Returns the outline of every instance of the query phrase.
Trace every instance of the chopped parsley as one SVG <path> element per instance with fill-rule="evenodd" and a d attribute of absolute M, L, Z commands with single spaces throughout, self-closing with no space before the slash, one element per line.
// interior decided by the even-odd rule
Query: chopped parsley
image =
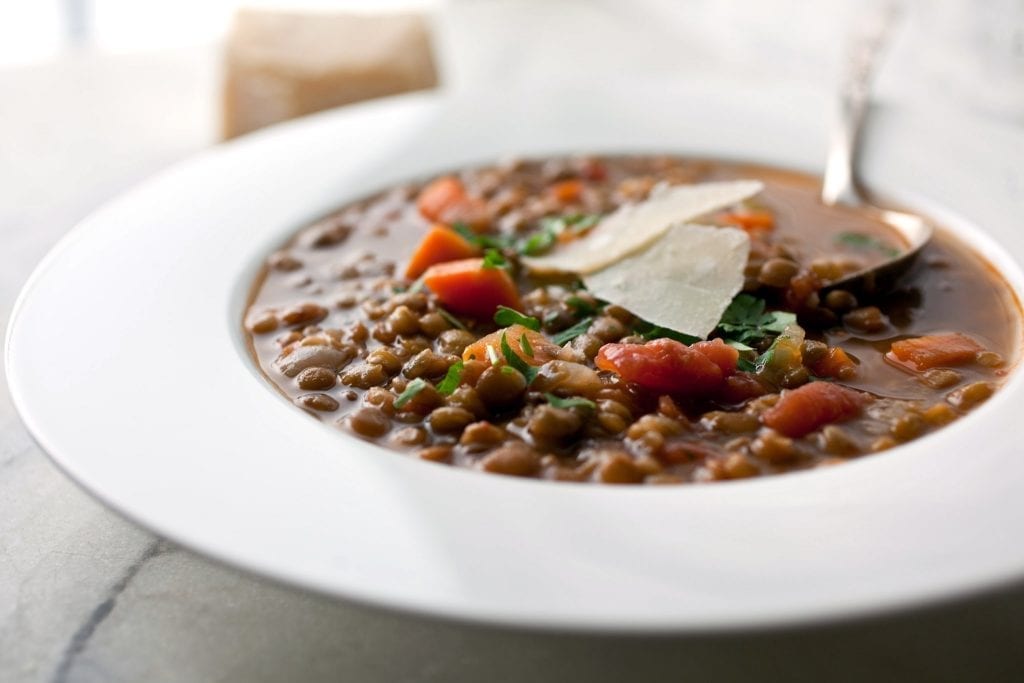
<path fill-rule="evenodd" d="M 554 407 L 567 409 L 574 408 L 583 408 L 589 410 L 596 410 L 596 404 L 588 399 L 580 397 L 561 398 L 551 393 L 544 393 L 545 397 L 550 405 Z"/>
<path fill-rule="evenodd" d="M 508 365 L 522 374 L 526 379 L 527 385 L 531 384 L 538 374 L 538 370 L 526 362 L 518 355 L 513 351 L 507 339 L 506 333 L 502 333 L 500 343 L 502 353 Z"/>
<path fill-rule="evenodd" d="M 443 395 L 451 395 L 458 387 L 461 381 L 461 377 L 464 365 L 463 360 L 459 360 L 450 366 L 445 376 L 437 386 L 438 392 Z"/>
<path fill-rule="evenodd" d="M 577 295 L 571 295 L 565 299 L 565 304 L 572 309 L 577 315 L 586 316 L 593 315 L 600 311 L 603 307 L 602 303 L 595 304 L 582 298 Z"/>
<path fill-rule="evenodd" d="M 471 244 L 479 248 L 486 249 L 502 249 L 514 247 L 515 239 L 505 236 L 500 236 L 475 233 L 469 226 L 464 223 L 458 222 L 452 225 L 452 229 Z"/>
<path fill-rule="evenodd" d="M 652 340 L 662 338 L 668 338 L 682 343 L 686 345 L 690 345 L 698 341 L 701 341 L 699 337 L 678 332 L 643 321 L 639 321 L 634 326 L 634 331 L 639 335 L 646 340 Z"/>
<path fill-rule="evenodd" d="M 872 249 L 880 252 L 890 257 L 896 257 L 901 254 L 900 250 L 893 247 L 868 234 L 853 232 L 845 232 L 838 235 L 836 239 L 840 243 L 860 249 Z"/>
<path fill-rule="evenodd" d="M 560 346 L 585 333 L 593 321 L 593 317 L 588 316 L 570 327 L 551 336 L 552 341 L 556 344 Z"/>
<path fill-rule="evenodd" d="M 526 356 L 530 358 L 534 358 L 534 352 L 531 344 L 527 335 L 524 334 L 520 336 L 520 344 L 523 351 Z"/>
<path fill-rule="evenodd" d="M 498 249 L 490 248 L 485 251 L 482 267 L 487 269 L 508 268 L 508 263 L 503 254 Z"/>
<path fill-rule="evenodd" d="M 547 252 L 555 243 L 560 235 L 567 233 L 575 235 L 582 235 L 596 225 L 602 217 L 597 214 L 570 214 L 568 215 L 544 217 L 540 222 L 540 229 L 531 235 L 519 241 L 516 245 L 517 251 L 523 255 L 534 256 Z"/>
<path fill-rule="evenodd" d="M 794 313 L 783 311 L 766 312 L 764 300 L 745 294 L 739 294 L 733 300 L 724 313 L 718 326 L 724 341 L 737 343 L 747 346 L 769 336 L 780 334 L 789 325 L 795 323 L 796 317 Z"/>
<path fill-rule="evenodd" d="M 525 315 L 511 308 L 499 305 L 497 311 L 494 316 L 494 322 L 502 327 L 508 327 L 516 323 L 534 331 L 539 331 L 541 326 L 540 322 L 537 318 Z"/>
<path fill-rule="evenodd" d="M 394 400 L 394 407 L 399 409 L 403 407 L 418 394 L 428 386 L 427 382 L 421 378 L 416 378 L 409 383 L 401 394 Z"/>
<path fill-rule="evenodd" d="M 463 330 L 467 329 L 461 321 L 451 313 L 438 305 L 437 309 L 437 313 L 446 321 L 455 328 Z"/>

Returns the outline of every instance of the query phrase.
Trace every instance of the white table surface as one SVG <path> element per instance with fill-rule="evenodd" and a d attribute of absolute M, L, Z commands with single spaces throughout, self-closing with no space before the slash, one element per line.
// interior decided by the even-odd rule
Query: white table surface
<path fill-rule="evenodd" d="M 783 632 L 679 638 L 604 638 L 512 632 L 413 618 L 321 598 L 271 584 L 215 564 L 156 537 L 111 513 L 65 478 L 33 444 L 14 413 L 6 392 L 0 392 L 0 681 L 479 681 L 728 680 L 877 680 L 910 681 L 1024 680 L 1024 582 L 953 604 L 883 618 Z M 209 145 L 215 138 L 216 51 L 210 48 L 117 57 L 83 53 L 45 65 L 0 71 L 0 320 L 6 320 L 19 287 L 48 248 L 89 210 L 156 170 Z M 679 77 L 704 77 L 709 58 L 724 72 L 772 73 L 763 63 L 756 66 L 695 41 L 683 54 L 691 70 Z M 1010 121 L 1024 121 L 1020 90 L 972 102 L 975 110 Z M 829 41 L 818 38 L 805 50 L 780 54 L 776 63 L 796 72 L 814 62 L 813 79 L 828 75 L 813 54 Z M 931 86 L 897 81 L 895 88 L 909 95 L 927 93 Z M 941 64 L 943 59 L 918 55 L 917 66 Z M 976 86 L 967 80 L 961 86 L 961 94 Z"/>

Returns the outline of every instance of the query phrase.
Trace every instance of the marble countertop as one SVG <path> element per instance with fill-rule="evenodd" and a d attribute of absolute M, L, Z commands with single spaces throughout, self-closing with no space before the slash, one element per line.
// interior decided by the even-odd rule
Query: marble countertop
<path fill-rule="evenodd" d="M 0 681 L 489 681 L 720 680 L 1024 680 L 1024 582 L 966 600 L 902 614 L 796 630 L 680 638 L 597 637 L 505 631 L 400 615 L 315 596 L 273 584 L 209 561 L 126 522 L 77 488 L 38 449 L 22 427 L 5 392 L 0 392 Z M 89 54 L 72 55 L 50 64 L 0 71 L 0 320 L 6 320 L 18 290 L 36 262 L 81 216 L 142 178 L 214 142 L 216 50 L 206 48 L 118 57 Z M 976 112 L 1019 123 L 1024 121 L 1023 88 L 974 103 Z M 706 42 L 721 38 L 713 33 L 684 53 L 692 75 L 705 72 Z M 803 52 L 789 50 L 776 63 L 798 72 L 820 41 Z M 720 69 L 737 71 L 741 55 L 717 56 Z M 939 64 L 941 55 L 917 58 L 917 65 Z M 1013 63 L 1008 78 L 1019 85 L 1020 62 Z M 926 95 L 929 88 L 907 86 L 902 91 Z M 471 20 L 472 8 L 448 25 Z M 800 3 L 780 3 L 796 13 Z M 458 75 L 471 83 L 473 72 Z"/>

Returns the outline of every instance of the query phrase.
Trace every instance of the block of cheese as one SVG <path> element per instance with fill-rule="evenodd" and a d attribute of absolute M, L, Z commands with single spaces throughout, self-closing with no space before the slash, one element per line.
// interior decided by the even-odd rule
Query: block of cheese
<path fill-rule="evenodd" d="M 427 21 L 418 14 L 370 14 L 280 11 L 243 8 L 237 14 L 227 43 L 223 103 L 223 136 L 230 138 L 270 124 L 324 109 L 368 99 L 437 86 L 437 77 Z"/>

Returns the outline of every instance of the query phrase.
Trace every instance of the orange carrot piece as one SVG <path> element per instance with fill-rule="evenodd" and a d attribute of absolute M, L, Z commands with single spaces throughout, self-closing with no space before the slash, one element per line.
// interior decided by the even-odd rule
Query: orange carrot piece
<path fill-rule="evenodd" d="M 804 385 L 796 389 L 785 391 L 777 403 L 763 413 L 762 420 L 765 425 L 787 436 L 795 438 L 801 437 L 825 425 L 847 419 L 856 415 L 860 412 L 866 399 L 864 394 L 842 386 L 822 381 L 816 381 Z"/>
<path fill-rule="evenodd" d="M 897 341 L 891 345 L 891 350 L 885 357 L 892 362 L 920 371 L 936 367 L 961 365 L 973 361 L 978 353 L 985 349 L 972 339 L 961 333 L 942 334 L 930 335 Z"/>
<path fill-rule="evenodd" d="M 487 361 L 493 356 L 500 359 L 504 358 L 501 348 L 501 336 L 504 334 L 512 351 L 525 362 L 534 366 L 538 366 L 558 357 L 561 349 L 539 332 L 534 331 L 521 325 L 516 324 L 492 333 L 483 337 L 467 347 L 463 353 L 463 360 L 467 361 L 472 359 Z M 525 336 L 533 353 L 532 357 L 526 353 L 522 346 L 521 338 Z"/>
<path fill-rule="evenodd" d="M 454 176 L 446 176 L 434 180 L 422 189 L 417 198 L 417 207 L 421 215 L 428 220 L 450 224 L 464 222 L 478 232 L 486 228 L 489 222 L 486 203 L 481 198 L 469 196 L 462 182 Z"/>
<path fill-rule="evenodd" d="M 423 282 L 451 312 L 489 321 L 499 305 L 517 309 L 521 308 L 517 288 L 507 270 L 503 268 L 483 268 L 484 259 L 470 258 L 433 265 L 423 274 Z"/>
<path fill-rule="evenodd" d="M 571 179 L 558 182 L 550 186 L 549 190 L 554 198 L 564 204 L 569 204 L 578 201 L 584 188 L 584 183 L 578 179 Z"/>
<path fill-rule="evenodd" d="M 472 257 L 479 254 L 479 249 L 473 245 L 462 236 L 442 224 L 435 224 L 422 239 L 410 259 L 405 272 L 405 277 L 409 279 L 415 279 L 425 272 L 431 265 Z"/>
<path fill-rule="evenodd" d="M 775 223 L 773 214 L 767 211 L 759 210 L 752 210 L 750 211 L 726 213 L 719 217 L 721 221 L 740 228 L 749 232 L 759 230 L 771 230 L 775 228 Z"/>
<path fill-rule="evenodd" d="M 842 348 L 838 347 L 830 347 L 826 356 L 816 363 L 810 368 L 813 373 L 820 377 L 847 379 L 851 378 L 856 372 L 856 364 Z"/>

